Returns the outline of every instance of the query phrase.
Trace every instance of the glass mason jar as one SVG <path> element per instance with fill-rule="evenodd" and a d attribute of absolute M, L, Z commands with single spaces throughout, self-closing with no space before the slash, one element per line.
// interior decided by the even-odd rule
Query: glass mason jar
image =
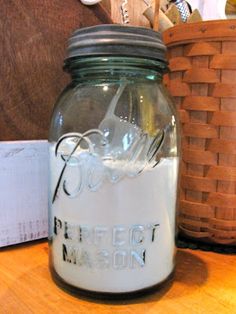
<path fill-rule="evenodd" d="M 50 181 L 49 220 L 50 266 L 53 277 L 58 284 L 66 288 L 94 294 L 115 295 L 146 291 L 166 281 L 173 273 L 175 249 L 175 217 L 179 159 L 178 140 L 178 128 L 175 111 L 162 84 L 162 78 L 167 69 L 165 57 L 165 48 L 159 34 L 149 29 L 116 25 L 103 25 L 77 30 L 72 36 L 69 42 L 68 57 L 65 61 L 65 70 L 71 74 L 72 81 L 64 90 L 56 103 L 51 122 L 49 142 L 50 146 Z"/>

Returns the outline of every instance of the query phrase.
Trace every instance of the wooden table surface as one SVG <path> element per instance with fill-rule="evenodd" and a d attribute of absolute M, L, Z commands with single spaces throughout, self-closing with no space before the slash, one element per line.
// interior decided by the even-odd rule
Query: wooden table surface
<path fill-rule="evenodd" d="M 151 295 L 144 297 L 127 301 L 111 302 L 93 301 L 75 297 L 66 293 L 56 286 L 52 280 L 48 268 L 48 244 L 44 241 L 17 246 L 0 250 L 0 313 L 14 314 L 43 313 L 69 313 L 90 314 L 94 313 L 103 314 L 132 314 L 157 314 L 161 313 L 170 314 L 200 313 L 213 314 L 236 313 L 236 255 L 226 255 L 209 252 L 187 250 L 179 250 L 177 254 L 177 266 L 173 284 Z"/>

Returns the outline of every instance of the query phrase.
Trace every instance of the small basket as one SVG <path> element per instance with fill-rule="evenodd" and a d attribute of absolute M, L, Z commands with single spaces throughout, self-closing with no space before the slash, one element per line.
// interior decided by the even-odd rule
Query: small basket
<path fill-rule="evenodd" d="M 168 48 L 168 57 L 170 65 L 170 72 L 167 78 L 167 85 L 175 101 L 182 126 L 182 165 L 180 189 L 178 222 L 180 233 L 186 237 L 197 239 L 204 242 L 231 245 L 236 245 L 236 20 L 221 20 L 178 25 L 164 32 L 164 41 Z"/>

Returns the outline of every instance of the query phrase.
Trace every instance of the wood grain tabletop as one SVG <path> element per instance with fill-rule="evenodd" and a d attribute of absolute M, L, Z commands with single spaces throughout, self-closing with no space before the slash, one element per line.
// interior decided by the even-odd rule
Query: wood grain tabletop
<path fill-rule="evenodd" d="M 177 265 L 173 283 L 150 295 L 143 297 L 129 300 L 117 301 L 105 301 L 91 300 L 80 297 L 75 297 L 61 290 L 52 280 L 48 268 L 48 246 L 46 241 L 41 241 L 0 249 L 0 313 L 9 314 L 47 313 L 112 314 L 129 314 L 133 313 L 138 314 L 172 314 L 183 314 L 187 313 L 196 314 L 236 313 L 236 255 L 227 255 L 188 249 L 178 250 L 177 257 Z"/>

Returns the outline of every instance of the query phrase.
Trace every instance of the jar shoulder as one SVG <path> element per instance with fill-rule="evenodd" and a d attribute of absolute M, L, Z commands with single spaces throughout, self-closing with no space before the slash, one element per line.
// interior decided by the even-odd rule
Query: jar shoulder
<path fill-rule="evenodd" d="M 173 115 L 176 115 L 172 101 L 161 82 L 144 80 L 140 81 L 130 80 L 126 79 L 115 81 L 92 81 L 80 83 L 73 82 L 66 87 L 58 99 L 55 105 L 51 121 L 50 134 L 50 140 L 56 140 L 62 135 L 68 132 L 78 132 L 83 133 L 90 129 L 96 129 L 101 125 L 105 118 L 119 119 L 123 121 L 129 122 L 148 132 L 153 132 L 158 127 L 162 127 L 162 125 L 170 122 Z"/>

